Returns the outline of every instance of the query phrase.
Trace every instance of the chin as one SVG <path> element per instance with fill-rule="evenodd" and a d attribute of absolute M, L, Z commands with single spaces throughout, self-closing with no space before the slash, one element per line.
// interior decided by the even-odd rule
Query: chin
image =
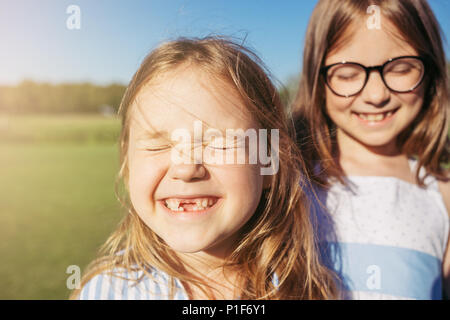
<path fill-rule="evenodd" d="M 169 244 L 170 248 L 176 252 L 181 253 L 189 254 L 190 253 L 196 253 L 202 251 L 203 251 L 203 246 L 187 246 L 184 244 L 176 245 L 178 244 L 172 244 L 174 245 Z"/>
<path fill-rule="evenodd" d="M 385 136 L 380 136 L 374 135 L 376 136 L 367 136 L 359 138 L 357 136 L 356 140 L 368 147 L 382 147 L 387 146 L 391 144 L 395 141 L 394 137 L 383 135 Z"/>
<path fill-rule="evenodd" d="M 200 240 L 200 241 L 193 239 L 189 239 L 189 237 L 182 237 L 179 239 L 173 239 L 169 240 L 164 239 L 164 240 L 169 247 L 173 250 L 177 252 L 184 253 L 194 253 L 202 251 L 204 251 L 210 244 L 205 242 L 204 239 Z"/>

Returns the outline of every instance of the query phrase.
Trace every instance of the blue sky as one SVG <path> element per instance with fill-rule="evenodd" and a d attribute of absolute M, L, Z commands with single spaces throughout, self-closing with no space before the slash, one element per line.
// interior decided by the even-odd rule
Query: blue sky
<path fill-rule="evenodd" d="M 89 81 L 100 84 L 116 82 L 127 84 L 146 54 L 162 41 L 180 36 L 205 36 L 211 33 L 224 34 L 246 39 L 246 44 L 256 51 L 279 81 L 283 82 L 300 71 L 304 35 L 308 21 L 316 0 L 295 0 L 291 1 L 253 0 L 107 0 L 0 0 L 0 84 L 15 84 L 25 79 L 52 82 L 74 82 Z M 447 38 L 450 38 L 450 0 L 429 0 Z M 69 16 L 66 12 L 67 7 L 73 4 L 81 8 L 81 30 L 69 30 L 65 24 Z"/>

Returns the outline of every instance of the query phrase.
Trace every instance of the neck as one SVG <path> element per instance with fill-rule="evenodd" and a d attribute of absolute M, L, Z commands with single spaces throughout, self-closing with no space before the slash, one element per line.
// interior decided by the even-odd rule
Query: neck
<path fill-rule="evenodd" d="M 398 147 L 395 139 L 393 139 L 385 145 L 375 146 L 370 146 L 363 143 L 357 140 L 345 133 L 341 129 L 337 129 L 337 140 L 339 148 L 339 154 L 340 154 L 348 158 L 351 154 L 354 157 L 362 157 L 360 156 L 369 157 L 394 157 L 402 155 L 402 154 Z"/>
<path fill-rule="evenodd" d="M 339 129 L 337 131 L 337 136 L 338 150 L 337 159 L 346 174 L 361 174 L 368 173 L 376 175 L 380 174 L 381 175 L 387 174 L 391 175 L 389 172 L 395 168 L 404 167 L 408 159 L 406 155 L 401 152 L 396 143 L 395 139 L 384 145 L 374 146 L 367 145 L 355 139 Z"/>
<path fill-rule="evenodd" d="M 238 281 L 238 273 L 236 269 L 230 266 L 223 266 L 226 262 L 226 254 L 221 255 L 213 254 L 206 251 L 200 251 L 202 252 L 190 253 L 178 253 L 179 257 L 183 260 L 187 272 L 188 272 L 206 284 L 202 286 L 208 292 L 209 296 L 194 286 L 185 283 L 188 293 L 195 299 L 210 299 L 212 295 L 215 299 L 235 299 L 238 294 L 235 291 Z"/>

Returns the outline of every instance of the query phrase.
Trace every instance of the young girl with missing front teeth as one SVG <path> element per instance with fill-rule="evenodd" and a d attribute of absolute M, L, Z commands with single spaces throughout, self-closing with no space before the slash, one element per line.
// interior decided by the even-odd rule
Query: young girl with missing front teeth
<path fill-rule="evenodd" d="M 304 64 L 295 108 L 300 147 L 305 149 L 306 163 L 316 184 L 315 193 L 310 197 L 316 200 L 316 212 L 319 216 L 318 233 L 324 244 L 324 253 L 339 274 L 348 299 L 438 299 L 442 297 L 443 282 L 448 295 L 450 288 L 450 256 L 448 247 L 450 200 L 449 172 L 442 166 L 449 163 L 448 116 L 449 107 L 447 88 L 446 63 L 438 24 L 426 0 L 338 0 L 320 0 L 315 8 L 308 27 L 303 58 Z"/>
<path fill-rule="evenodd" d="M 183 39 L 163 44 L 146 57 L 129 85 L 121 104 L 122 132 L 120 140 L 121 162 L 120 175 L 129 194 L 127 215 L 105 244 L 103 257 L 92 263 L 82 281 L 82 289 L 73 293 L 72 298 L 90 299 L 324 299 L 336 297 L 334 274 L 320 264 L 304 193 L 298 182 L 303 164 L 276 89 L 270 81 L 256 56 L 242 46 L 220 38 Z M 233 154 L 242 148 L 242 144 L 224 144 L 203 136 L 203 141 L 196 141 L 189 155 L 191 139 L 187 140 L 189 148 L 179 148 L 179 140 L 173 140 L 173 132 L 183 132 L 198 139 L 198 133 L 193 132 L 200 120 L 205 132 L 207 127 L 224 133 L 228 129 L 248 131 L 266 130 L 269 134 L 266 138 L 272 163 L 276 160 L 279 165 L 272 175 L 261 175 L 262 163 L 224 163 L 209 161 L 218 155 Z M 278 151 L 272 143 L 271 129 L 278 129 Z M 248 160 L 256 150 L 248 145 L 245 153 Z M 198 149 L 209 156 L 209 160 L 198 156 Z M 178 161 L 174 154 L 186 159 L 195 161 Z"/>

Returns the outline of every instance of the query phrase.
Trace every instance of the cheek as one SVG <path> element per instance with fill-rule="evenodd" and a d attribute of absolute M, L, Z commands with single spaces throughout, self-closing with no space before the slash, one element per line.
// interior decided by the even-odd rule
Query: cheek
<path fill-rule="evenodd" d="M 255 165 L 256 166 L 247 166 L 244 168 L 238 168 L 231 170 L 227 170 L 228 172 L 223 171 L 221 175 L 221 181 L 228 191 L 228 193 L 233 200 L 233 205 L 243 209 L 242 212 L 253 213 L 258 205 L 262 195 L 263 177 L 260 173 L 260 167 Z"/>
<path fill-rule="evenodd" d="M 421 91 L 403 94 L 398 94 L 397 97 L 401 104 L 407 107 L 412 110 L 416 110 L 418 111 L 422 107 L 424 99 L 424 95 L 422 91 L 421 89 Z"/>
<path fill-rule="evenodd" d="M 134 207 L 140 215 L 145 211 L 151 210 L 151 200 L 153 196 L 161 177 L 164 173 L 163 165 L 161 165 L 159 161 L 155 161 L 141 158 L 143 159 L 130 159 L 129 164 L 129 189 L 130 199 Z"/>
<path fill-rule="evenodd" d="M 349 98 L 341 97 L 337 96 L 331 92 L 327 87 L 326 89 L 325 97 L 326 99 L 326 110 L 331 119 L 334 120 L 334 117 L 340 113 L 349 110 L 352 105 L 355 98 Z"/>
<path fill-rule="evenodd" d="M 393 99 L 397 99 L 396 103 L 402 107 L 402 113 L 405 124 L 410 123 L 416 118 L 420 111 L 423 105 L 424 101 L 424 90 L 425 89 L 421 88 L 417 90 L 410 93 L 399 94 L 393 95 Z"/>

